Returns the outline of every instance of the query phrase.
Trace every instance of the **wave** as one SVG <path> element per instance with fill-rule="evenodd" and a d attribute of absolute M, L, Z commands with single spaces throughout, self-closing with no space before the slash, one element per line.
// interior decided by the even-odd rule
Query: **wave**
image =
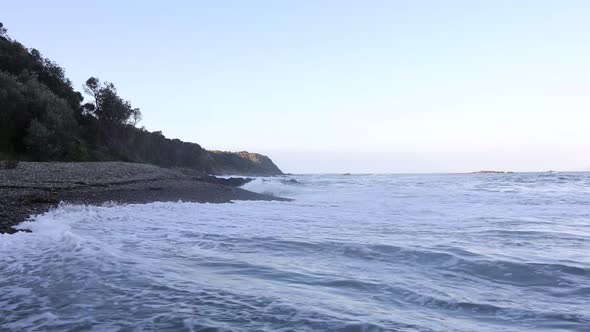
<path fill-rule="evenodd" d="M 304 184 L 298 180 L 285 178 L 257 178 L 242 186 L 242 188 L 251 191 L 258 193 L 271 195 L 276 196 L 283 196 L 287 197 L 304 193 L 307 191 Z"/>
<path fill-rule="evenodd" d="M 486 331 L 587 330 L 590 320 L 586 311 L 590 277 L 588 212 L 579 206 L 590 201 L 588 190 L 580 187 L 590 179 L 588 174 L 570 178 L 566 175 L 539 176 L 520 174 L 507 176 L 457 176 L 429 175 L 295 176 L 257 179 L 243 186 L 247 189 L 295 198 L 294 202 L 235 202 L 231 204 L 155 203 L 142 205 L 62 206 L 19 226 L 32 232 L 0 236 L 0 330 L 91 330 L 168 330 L 221 331 Z M 517 193 L 485 192 L 486 188 L 517 189 Z"/>
<path fill-rule="evenodd" d="M 388 283 L 364 281 L 357 278 L 323 274 L 305 273 L 257 264 L 253 264 L 249 261 L 215 256 L 207 256 L 202 266 L 211 267 L 222 269 L 227 276 L 247 276 L 259 280 L 265 280 L 274 284 L 302 285 L 317 292 L 322 292 L 321 288 L 328 288 L 340 294 L 344 292 L 355 297 L 363 295 L 390 305 L 394 303 L 399 306 L 406 306 L 410 305 L 419 308 L 429 308 L 437 310 L 452 311 L 468 316 L 493 317 L 511 317 L 511 319 L 525 319 L 539 321 L 551 321 L 553 325 L 559 322 L 566 325 L 571 324 L 585 324 L 590 322 L 590 317 L 583 314 L 575 314 L 546 311 L 539 309 L 526 309 L 515 306 L 501 305 L 456 299 L 448 294 L 441 293 L 437 295 L 429 286 L 412 287 L 408 284 L 393 285 Z M 474 284 L 467 287 L 475 287 L 478 285 Z M 380 328 L 376 325 L 371 328 Z"/>
<path fill-rule="evenodd" d="M 590 275 L 590 268 L 567 264 L 531 262 L 494 258 L 457 248 L 436 249 L 426 248 L 415 248 L 381 244 L 367 245 L 339 242 L 320 242 L 285 240 L 278 238 L 252 238 L 218 237 L 213 240 L 217 244 L 212 245 L 210 241 L 197 242 L 198 247 L 205 250 L 204 255 L 218 264 L 217 258 L 223 260 L 229 257 L 237 258 L 242 257 L 243 262 L 253 258 L 248 253 L 266 252 L 277 253 L 281 256 L 302 255 L 314 260 L 329 262 L 355 259 L 361 264 L 370 262 L 391 268 L 399 268 L 406 267 L 406 273 L 435 276 L 442 279 L 447 278 L 452 274 L 454 278 L 461 279 L 471 283 L 486 282 L 492 285 L 502 285 L 521 288 L 548 287 L 576 287 L 583 284 Z M 280 278 L 276 274 L 273 278 Z"/>

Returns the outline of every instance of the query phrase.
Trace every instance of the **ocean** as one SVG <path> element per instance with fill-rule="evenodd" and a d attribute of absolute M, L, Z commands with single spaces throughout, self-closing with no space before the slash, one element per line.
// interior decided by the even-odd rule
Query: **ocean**
<path fill-rule="evenodd" d="M 306 175 L 256 179 L 243 188 L 295 199 L 291 202 L 240 201 L 229 204 L 207 204 L 176 202 L 129 205 L 78 206 L 64 205 L 19 225 L 33 232 L 0 235 L 0 331 L 489 331 L 590 331 L 590 173 L 518 173 L 514 174 L 345 175 Z"/>

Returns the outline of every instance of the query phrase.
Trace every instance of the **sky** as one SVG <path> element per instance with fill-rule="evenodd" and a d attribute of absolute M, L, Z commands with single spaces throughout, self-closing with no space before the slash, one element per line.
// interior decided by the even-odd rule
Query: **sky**
<path fill-rule="evenodd" d="M 162 130 L 165 136 L 195 142 L 208 149 L 251 151 L 269 155 L 283 171 L 293 173 L 375 173 L 464 172 L 482 170 L 532 171 L 590 169 L 590 1 L 553 0 L 378 1 L 312 0 L 282 1 L 112 1 L 18 1 L 2 1 L 0 15 L 9 35 L 60 64 L 79 91 L 90 75 L 115 84 L 120 94 L 143 112 L 142 126 L 150 130 Z"/>

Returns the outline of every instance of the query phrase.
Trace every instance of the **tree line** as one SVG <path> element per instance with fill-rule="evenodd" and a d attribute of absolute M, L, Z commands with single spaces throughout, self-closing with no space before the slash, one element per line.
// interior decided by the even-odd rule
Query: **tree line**
<path fill-rule="evenodd" d="M 84 86 L 84 91 L 89 100 L 85 102 L 84 95 L 73 88 L 72 83 L 65 75 L 65 70 L 33 48 L 28 48 L 9 37 L 4 26 L 0 22 L 0 159 L 11 159 L 37 161 L 105 161 L 118 160 L 134 162 L 144 162 L 169 167 L 187 167 L 211 173 L 214 163 L 212 156 L 198 144 L 165 138 L 161 132 L 152 132 L 136 127 L 141 118 L 141 111 L 119 96 L 115 84 L 101 81 L 95 77 L 89 77 Z"/>

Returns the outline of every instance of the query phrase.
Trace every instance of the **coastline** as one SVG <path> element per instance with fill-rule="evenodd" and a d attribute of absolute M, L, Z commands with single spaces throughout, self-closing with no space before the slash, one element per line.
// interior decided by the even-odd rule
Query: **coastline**
<path fill-rule="evenodd" d="M 245 180 L 228 181 L 187 169 L 168 169 L 146 164 L 119 162 L 20 162 L 15 169 L 0 169 L 0 234 L 18 232 L 12 227 L 24 221 L 32 215 L 43 213 L 61 203 L 84 204 L 95 205 L 111 201 L 124 204 L 139 203 L 147 203 L 159 201 L 179 201 L 210 203 L 226 203 L 236 200 L 271 200 L 288 201 L 289 199 L 251 192 L 231 185 L 243 184 Z"/>

